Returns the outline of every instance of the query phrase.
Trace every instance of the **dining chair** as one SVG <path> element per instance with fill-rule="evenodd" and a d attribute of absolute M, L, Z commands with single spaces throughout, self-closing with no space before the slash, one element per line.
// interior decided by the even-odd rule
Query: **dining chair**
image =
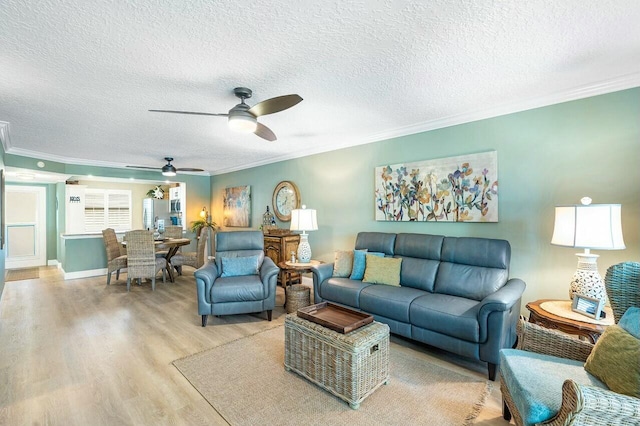
<path fill-rule="evenodd" d="M 127 268 L 127 256 L 117 238 L 115 231 L 111 228 L 102 230 L 103 240 L 105 247 L 107 258 L 107 285 L 110 285 L 111 276 L 114 271 L 116 272 L 116 280 L 120 279 L 119 278 L 120 271 Z"/>
<path fill-rule="evenodd" d="M 140 285 L 142 278 L 147 278 L 151 279 L 153 292 L 155 289 L 155 279 L 158 272 L 162 270 L 163 282 L 166 282 L 166 273 L 167 262 L 164 257 L 156 257 L 154 240 L 152 231 L 140 230 L 127 231 L 125 235 L 127 243 L 128 260 L 127 281 L 127 291 L 130 291 L 130 287 L 131 279 L 138 279 Z"/>
<path fill-rule="evenodd" d="M 169 226 L 165 226 L 164 237 L 169 238 L 175 239 L 182 238 L 183 236 L 183 230 L 182 226 L 178 226 L 173 225 Z"/>
<path fill-rule="evenodd" d="M 185 252 L 181 253 L 179 252 L 171 258 L 171 265 L 175 268 L 179 275 L 182 275 L 182 266 L 186 265 L 198 269 L 204 265 L 206 258 L 206 251 L 209 233 L 210 232 L 202 232 L 198 241 L 196 252 Z"/>

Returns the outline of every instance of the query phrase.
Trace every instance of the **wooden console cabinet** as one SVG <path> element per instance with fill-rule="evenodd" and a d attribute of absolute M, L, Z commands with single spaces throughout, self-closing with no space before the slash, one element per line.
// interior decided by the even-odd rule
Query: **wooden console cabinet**
<path fill-rule="evenodd" d="M 264 234 L 264 254 L 273 260 L 276 265 L 281 262 L 291 260 L 291 252 L 297 253 L 297 250 L 300 239 L 299 234 L 289 233 L 291 234 L 279 235 Z M 285 281 L 284 273 L 281 271 L 278 276 L 278 284 L 284 285 Z M 300 274 L 298 274 L 297 283 L 299 283 L 301 279 Z M 292 281 L 296 281 L 294 276 Z"/>

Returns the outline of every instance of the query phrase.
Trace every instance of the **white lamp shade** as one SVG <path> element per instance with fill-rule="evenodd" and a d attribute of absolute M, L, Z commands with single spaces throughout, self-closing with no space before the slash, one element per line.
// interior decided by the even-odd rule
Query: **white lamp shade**
<path fill-rule="evenodd" d="M 291 211 L 291 221 L 290 230 L 299 231 L 308 231 L 317 230 L 318 228 L 317 224 L 316 211 L 315 209 L 306 209 L 295 209 Z"/>
<path fill-rule="evenodd" d="M 555 216 L 554 229 L 551 244 L 561 246 L 606 250 L 625 249 L 621 225 L 621 204 L 594 204 L 592 205 L 580 205 L 558 206 L 555 210 Z"/>

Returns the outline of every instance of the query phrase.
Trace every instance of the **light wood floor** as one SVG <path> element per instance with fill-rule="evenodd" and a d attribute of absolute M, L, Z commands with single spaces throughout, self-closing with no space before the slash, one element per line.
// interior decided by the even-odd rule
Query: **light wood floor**
<path fill-rule="evenodd" d="M 191 269 L 185 268 L 185 275 L 177 278 L 176 283 L 157 283 L 155 292 L 151 292 L 150 283 L 139 286 L 133 285 L 130 294 L 126 290 L 126 276 L 108 286 L 104 277 L 64 281 L 60 272 L 54 267 L 40 268 L 40 279 L 7 282 L 0 303 L 0 425 L 214 425 L 226 423 L 170 363 L 174 360 L 284 323 L 285 312 L 282 307 L 275 308 L 273 322 L 268 322 L 265 315 L 244 315 L 210 318 L 207 328 L 202 328 L 197 310 L 195 283 Z M 484 377 L 487 369 L 483 364 L 471 362 L 393 337 L 396 342 L 433 355 L 449 367 Z M 508 425 L 501 417 L 500 393 L 497 381 L 492 393 L 476 424 L 487 425 Z M 278 288 L 277 304 L 282 305 L 284 299 L 282 289 Z M 211 365 L 213 369 L 225 366 Z"/>

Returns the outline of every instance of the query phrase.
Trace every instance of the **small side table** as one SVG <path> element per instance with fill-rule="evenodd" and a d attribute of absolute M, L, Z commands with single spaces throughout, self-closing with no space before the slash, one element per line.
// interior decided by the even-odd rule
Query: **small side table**
<path fill-rule="evenodd" d="M 603 323 L 607 322 L 613 324 L 613 315 L 610 309 L 606 308 L 607 316 L 606 321 L 598 321 L 599 324 L 579 320 L 567 317 L 574 315 L 569 303 L 566 317 L 561 315 L 552 313 L 542 308 L 541 305 L 546 302 L 562 302 L 554 299 L 541 299 L 533 302 L 527 303 L 526 308 L 530 311 L 529 322 L 538 324 L 544 327 L 583 337 L 587 339 L 594 344 L 605 330 L 608 325 Z"/>
<path fill-rule="evenodd" d="M 311 272 L 312 267 L 323 263 L 325 263 L 321 261 L 311 260 L 311 263 L 293 263 L 289 261 L 282 261 L 277 264 L 283 274 L 284 279 L 282 283 L 285 291 L 285 308 L 286 306 L 286 299 L 287 287 L 298 281 L 295 279 L 301 275 L 299 274 Z M 301 278 L 299 282 L 301 283 Z"/>

